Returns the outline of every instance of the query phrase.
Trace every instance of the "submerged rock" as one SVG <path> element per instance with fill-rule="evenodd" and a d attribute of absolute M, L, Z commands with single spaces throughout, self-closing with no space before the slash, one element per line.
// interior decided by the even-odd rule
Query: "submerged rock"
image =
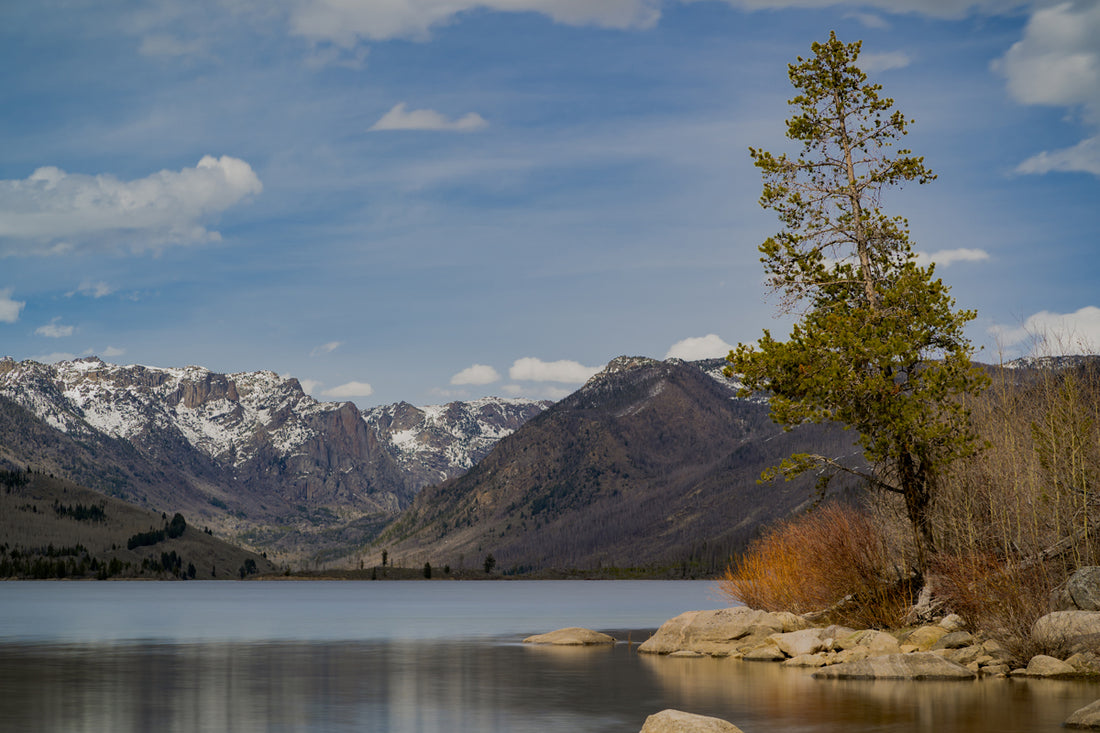
<path fill-rule="evenodd" d="M 934 653 L 916 653 L 878 656 L 831 666 L 814 673 L 814 678 L 837 679 L 900 679 L 923 680 L 954 680 L 975 679 L 975 672 Z"/>
<path fill-rule="evenodd" d="M 578 646 L 615 644 L 616 640 L 611 636 L 585 628 L 577 627 L 570 627 L 524 638 L 523 643 L 538 644 Z"/>
<path fill-rule="evenodd" d="M 698 715 L 672 709 L 667 709 L 648 717 L 639 733 L 743 733 L 740 728 L 727 721 L 717 718 Z"/>
<path fill-rule="evenodd" d="M 1096 729 L 1100 730 L 1100 699 L 1076 711 L 1065 721 L 1064 725 L 1069 728 Z"/>

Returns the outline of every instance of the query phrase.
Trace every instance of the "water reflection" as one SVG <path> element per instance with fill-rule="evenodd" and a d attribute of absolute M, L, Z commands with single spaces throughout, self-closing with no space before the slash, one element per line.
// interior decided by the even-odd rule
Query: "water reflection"
<path fill-rule="evenodd" d="M 650 671 L 670 696 L 683 700 L 694 711 L 729 719 L 751 733 L 759 731 L 823 732 L 827 731 L 938 732 L 977 733 L 988 731 L 1030 733 L 1062 730 L 1061 723 L 1070 713 L 1100 697 L 1100 684 L 1076 681 L 986 679 L 977 681 L 931 682 L 815 680 L 809 670 L 735 660 L 665 658 L 639 655 L 640 664 Z"/>

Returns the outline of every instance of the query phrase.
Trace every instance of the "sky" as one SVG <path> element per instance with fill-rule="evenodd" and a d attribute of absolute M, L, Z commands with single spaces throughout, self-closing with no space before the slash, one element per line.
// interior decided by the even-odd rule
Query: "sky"
<path fill-rule="evenodd" d="M 266 369 L 295 377 L 319 400 L 351 400 L 361 407 L 404 401 L 423 405 L 490 395 L 559 399 L 616 356 L 710 358 L 790 324 L 764 286 L 757 247 L 780 226 L 758 203 L 762 183 L 747 148 L 787 151 L 788 66 L 834 30 L 843 41 L 863 40 L 860 65 L 913 122 L 906 143 L 939 177 L 934 183 L 888 191 L 882 209 L 908 219 L 914 246 L 951 288 L 959 307 L 978 311 L 968 333 L 985 363 L 1044 351 L 1093 352 L 1100 342 L 1100 2 L 1034 0 L 147 0 L 39 0 L 0 5 L 0 355 L 47 362 L 96 355 L 113 364 L 196 365 L 227 373 Z"/>

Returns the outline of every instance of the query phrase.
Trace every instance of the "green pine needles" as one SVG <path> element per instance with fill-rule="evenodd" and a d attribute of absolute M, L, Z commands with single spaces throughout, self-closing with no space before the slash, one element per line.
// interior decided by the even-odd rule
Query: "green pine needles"
<path fill-rule="evenodd" d="M 862 475 L 878 488 L 902 495 L 918 542 L 921 568 L 936 545 L 929 514 L 939 478 L 949 464 L 981 447 L 960 397 L 981 391 L 989 380 L 971 361 L 972 347 L 962 331 L 976 313 L 957 309 L 947 287 L 934 274 L 934 266 L 920 267 L 911 248 L 906 219 L 884 215 L 878 208 L 883 190 L 913 181 L 923 184 L 936 178 L 920 158 L 894 146 L 907 134 L 908 121 L 856 65 L 861 43 L 844 44 L 832 33 L 827 43 L 813 43 L 813 57 L 789 66 L 790 80 L 799 93 L 789 102 L 796 112 L 787 122 L 787 137 L 803 144 L 798 159 L 749 148 L 764 180 L 760 205 L 775 212 L 784 228 L 759 247 L 769 287 L 781 295 L 784 311 L 801 314 L 786 343 L 775 340 L 766 329 L 756 345 L 739 344 L 728 356 L 727 375 L 740 374 L 746 392 L 769 391 L 773 420 L 790 428 L 804 422 L 835 421 L 856 429 L 873 473 L 847 467 L 830 457 L 808 454 L 793 455 L 770 473 L 790 476 L 812 469 L 826 469 L 825 481 L 839 470 Z"/>

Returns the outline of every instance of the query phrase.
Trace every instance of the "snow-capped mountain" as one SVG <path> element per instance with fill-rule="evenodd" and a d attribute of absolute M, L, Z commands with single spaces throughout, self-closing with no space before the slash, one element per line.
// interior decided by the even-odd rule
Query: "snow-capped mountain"
<path fill-rule="evenodd" d="M 57 433 L 14 448 L 11 435 L 0 447 L 0 457 L 56 472 L 96 488 L 159 509 L 183 509 L 236 540 L 259 547 L 302 545 L 301 535 L 332 532 L 370 516 L 375 524 L 406 506 L 424 485 L 461 474 L 489 450 L 493 444 L 550 404 L 497 398 L 423 408 L 401 403 L 360 412 L 353 403 L 320 402 L 304 392 L 297 380 L 266 371 L 220 374 L 201 367 L 166 368 L 110 365 L 95 357 L 47 365 L 0 358 L 0 395 L 31 413 Z"/>

